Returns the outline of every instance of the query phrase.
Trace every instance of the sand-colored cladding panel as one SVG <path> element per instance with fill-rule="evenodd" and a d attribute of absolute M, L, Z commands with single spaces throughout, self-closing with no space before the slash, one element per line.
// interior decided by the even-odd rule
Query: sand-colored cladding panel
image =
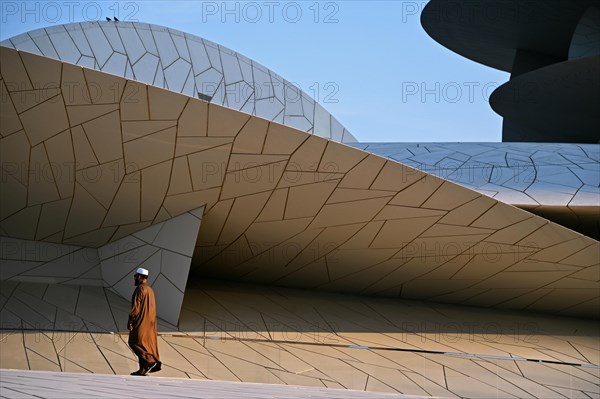
<path fill-rule="evenodd" d="M 2 82 L 13 101 L 6 114 L 7 129 L 2 130 L 2 142 L 19 149 L 1 162 L 7 181 L 30 188 L 29 202 L 2 194 L 2 235 L 35 240 L 38 220 L 55 241 L 79 245 L 103 246 L 119 237 L 118 231 L 131 233 L 205 205 L 205 216 L 192 261 L 192 273 L 251 281 L 315 287 L 390 296 L 429 298 L 473 305 L 539 309 L 547 312 L 598 317 L 592 305 L 599 300 L 598 264 L 599 242 L 516 208 L 408 166 L 245 113 L 155 87 L 145 86 L 122 78 L 6 48 L 2 48 Z M 91 105 L 81 98 L 65 101 L 67 84 L 56 88 L 54 97 L 46 99 L 30 83 L 35 75 L 44 80 L 62 67 L 62 73 L 87 84 Z M 41 208 L 49 202 L 70 199 L 69 210 L 55 230 L 48 225 L 50 218 L 39 219 Z M 22 91 L 39 95 L 43 102 L 14 104 L 14 99 L 24 98 Z M 429 290 L 427 282 L 447 279 L 454 291 L 441 293 L 438 283 Z M 350 277 L 362 273 L 361 266 L 378 271 L 377 280 Z M 447 262 L 456 257 L 470 260 L 448 271 Z M 512 296 L 503 291 L 500 302 L 489 299 L 497 289 L 514 290 Z M 45 174 L 50 162 L 59 164 L 63 173 Z M 348 242 L 361 257 L 337 251 Z M 23 177 L 24 169 L 39 171 L 38 181 Z M 128 87 L 136 87 L 134 103 L 125 102 Z M 56 149 L 57 139 L 74 151 Z M 278 224 L 289 226 L 278 235 Z M 30 141 L 16 140 L 24 134 Z M 546 295 L 533 294 L 544 288 Z M 543 271 L 535 267 L 543 260 Z M 24 222 L 34 227 L 23 230 Z"/>

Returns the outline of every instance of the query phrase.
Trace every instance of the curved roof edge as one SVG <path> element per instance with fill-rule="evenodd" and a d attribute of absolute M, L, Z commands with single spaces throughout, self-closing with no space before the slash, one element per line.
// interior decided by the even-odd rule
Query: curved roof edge
<path fill-rule="evenodd" d="M 0 42 L 0 45 L 86 67 L 167 89 L 281 123 L 294 128 L 339 142 L 352 143 L 358 141 L 346 128 L 321 105 L 298 87 L 257 62 L 225 47 L 194 35 L 158 25 L 135 22 L 94 21 L 59 25 L 30 31 Z"/>

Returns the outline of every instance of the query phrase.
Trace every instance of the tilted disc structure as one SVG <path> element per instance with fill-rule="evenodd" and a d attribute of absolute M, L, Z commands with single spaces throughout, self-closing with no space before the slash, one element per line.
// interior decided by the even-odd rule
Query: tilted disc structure
<path fill-rule="evenodd" d="M 447 48 L 469 59 L 503 71 L 510 72 L 510 80 L 496 89 L 490 96 L 490 103 L 493 109 L 503 117 L 503 141 L 518 142 L 583 143 L 599 143 L 600 117 L 597 111 L 600 106 L 600 0 L 549 0 L 490 0 L 456 1 L 432 0 L 424 7 L 421 17 L 422 26 L 431 37 Z"/>
<path fill-rule="evenodd" d="M 276 75 L 239 55 L 192 36 L 145 24 L 99 22 L 61 26 L 18 36 L 0 46 L 2 105 L 0 134 L 2 177 L 0 228 L 2 247 L 1 280 L 105 286 L 128 300 L 133 289 L 131 271 L 140 266 L 152 271 L 149 280 L 158 295 L 159 317 L 176 324 L 188 280 L 207 277 L 357 294 L 420 299 L 497 308 L 537 310 L 557 314 L 597 317 L 600 300 L 598 279 L 600 242 L 507 203 L 405 163 L 343 144 L 353 136 L 302 92 L 301 106 L 281 101 L 277 95 L 267 97 L 278 109 L 264 114 L 256 95 L 239 102 L 230 101 L 226 88 L 235 84 L 235 73 L 257 92 L 258 78 L 246 82 L 246 72 L 262 70 L 264 78 Z M 203 69 L 223 74 L 215 92 L 200 91 Z"/>

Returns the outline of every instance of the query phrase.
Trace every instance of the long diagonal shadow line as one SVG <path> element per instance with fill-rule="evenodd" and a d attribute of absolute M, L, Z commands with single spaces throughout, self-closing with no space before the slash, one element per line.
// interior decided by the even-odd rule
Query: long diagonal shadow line
<path fill-rule="evenodd" d="M 218 336 L 210 336 L 196 335 L 192 336 L 169 333 L 159 333 L 158 336 L 171 336 L 212 340 L 231 341 L 264 342 L 279 344 L 286 344 L 305 345 L 327 347 L 355 349 L 360 350 L 362 349 L 371 350 L 417 353 L 435 354 L 459 357 L 502 360 L 519 361 L 526 361 L 538 363 L 553 364 L 600 369 L 600 365 L 589 363 L 581 363 L 552 360 L 519 357 L 456 352 L 409 348 L 391 347 L 353 345 L 329 343 L 309 342 L 285 340 L 273 340 L 249 338 L 230 338 Z"/>

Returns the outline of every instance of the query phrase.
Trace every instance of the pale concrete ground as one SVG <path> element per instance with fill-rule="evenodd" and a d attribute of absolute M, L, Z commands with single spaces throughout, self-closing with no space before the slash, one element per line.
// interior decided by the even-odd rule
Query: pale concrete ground
<path fill-rule="evenodd" d="M 158 376 L 336 388 L 426 396 L 459 397 L 489 397 L 590 398 L 600 397 L 600 338 L 598 321 L 590 320 L 417 302 L 319 293 L 298 290 L 209 281 L 187 290 L 179 328 L 161 322 L 159 348 L 164 367 Z M 0 344 L 0 368 L 127 375 L 137 368 L 137 363 L 126 342 L 125 324 L 129 303 L 100 288 L 82 287 L 72 301 L 55 286 L 27 283 L 9 285 L 2 281 L 0 298 L 2 329 Z"/>
<path fill-rule="evenodd" d="M 312 398 L 333 399 L 337 398 L 350 399 L 416 399 L 421 397 L 387 393 L 378 393 L 322 388 L 217 381 L 180 379 L 175 378 L 116 376 L 96 374 L 83 375 L 78 373 L 8 370 L 0 370 L 0 396 L 4 398 L 96 398 L 178 398 L 235 399 L 243 397 L 249 399 L 289 399 Z"/>

